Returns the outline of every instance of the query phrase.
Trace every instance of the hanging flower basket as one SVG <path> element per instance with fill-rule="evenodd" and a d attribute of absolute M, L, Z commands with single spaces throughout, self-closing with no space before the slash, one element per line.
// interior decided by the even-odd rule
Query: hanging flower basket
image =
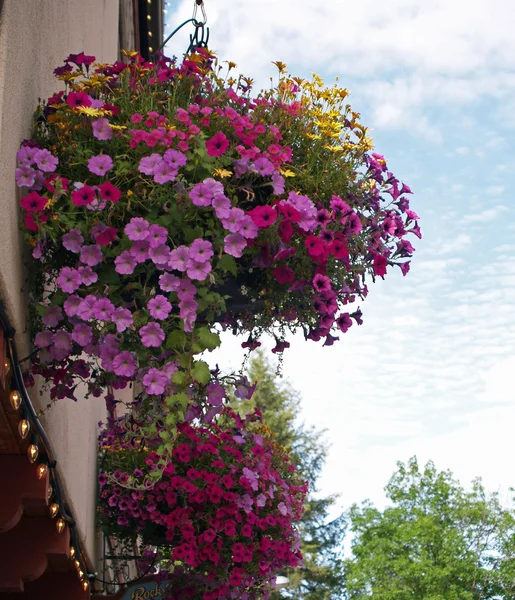
<path fill-rule="evenodd" d="M 286 450 L 276 444 L 270 431 L 262 425 L 258 413 L 244 419 L 225 408 L 214 423 L 206 424 L 181 423 L 171 460 L 161 473 L 155 448 L 160 440 L 154 442 L 131 437 L 132 420 L 126 417 L 113 423 L 101 433 L 100 446 L 105 452 L 100 475 L 100 515 L 103 532 L 122 540 L 157 547 L 159 569 L 170 574 L 172 598 L 266 598 L 270 584 L 283 568 L 299 566 L 301 559 L 296 522 L 301 518 L 307 486 L 301 479 Z"/>
<path fill-rule="evenodd" d="M 408 234 L 420 236 L 416 214 L 410 210 L 406 195 L 412 192 L 388 171 L 384 157 L 372 153 L 367 131 L 346 102 L 347 90 L 287 76 L 280 62 L 278 86 L 253 97 L 249 78 L 231 78 L 232 63 L 227 63 L 227 73 L 205 49 L 179 63 L 161 57 L 154 65 L 129 52 L 129 64 L 96 65 L 90 55 L 72 55 L 54 73 L 67 87 L 42 104 L 37 111 L 32 139 L 24 142 L 18 153 L 17 184 L 28 193 L 21 199 L 27 240 L 33 249 L 30 276 L 36 355 L 33 373 L 45 376 L 54 398 L 73 397 L 78 378 L 84 379 L 94 395 L 107 387 L 122 388 L 132 382 L 159 379 L 161 385 L 144 385 L 149 396 L 160 396 L 178 369 L 174 382 L 184 392 L 192 382 L 207 385 L 211 379 L 206 363 L 192 361 L 192 356 L 218 345 L 217 324 L 249 336 L 243 346 L 255 349 L 263 332 L 276 335 L 275 353 L 286 349 L 285 331 L 303 328 L 306 337 L 330 345 L 355 322 L 361 325 L 361 309 L 344 307 L 368 295 L 367 282 L 397 266 L 406 275 L 413 250 Z"/>

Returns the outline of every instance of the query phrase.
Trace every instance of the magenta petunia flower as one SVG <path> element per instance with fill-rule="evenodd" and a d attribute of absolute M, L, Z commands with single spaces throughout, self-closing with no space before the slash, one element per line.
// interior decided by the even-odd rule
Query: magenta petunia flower
<path fill-rule="evenodd" d="M 82 283 L 82 279 L 79 272 L 75 269 L 68 267 L 63 267 L 60 271 L 59 275 L 56 280 L 56 283 L 59 288 L 66 293 L 72 293 L 78 289 Z"/>
<path fill-rule="evenodd" d="M 45 149 L 41 149 L 35 154 L 34 159 L 38 168 L 42 171 L 47 172 L 54 172 L 56 168 L 58 163 L 58 159 L 54 156 L 52 154 L 49 150 Z"/>
<path fill-rule="evenodd" d="M 71 198 L 72 202 L 76 206 L 86 206 L 92 203 L 95 199 L 95 190 L 91 187 L 86 184 L 72 192 Z"/>
<path fill-rule="evenodd" d="M 165 389 L 169 382 L 168 376 L 156 368 L 152 368 L 144 375 L 142 382 L 145 387 L 148 394 L 159 395 L 164 393 Z"/>
<path fill-rule="evenodd" d="M 113 227 L 104 227 L 99 233 L 94 236 L 94 241 L 100 246 L 107 246 L 117 238 L 118 229 Z"/>
<path fill-rule="evenodd" d="M 74 108 L 80 106 L 84 106 L 88 107 L 91 106 L 92 100 L 90 96 L 84 91 L 78 92 L 70 92 L 67 96 L 66 102 L 70 106 Z"/>
<path fill-rule="evenodd" d="M 263 206 L 258 206 L 253 209 L 248 213 L 259 228 L 266 228 L 273 224 L 277 217 L 277 212 L 275 208 L 267 205 Z"/>
<path fill-rule="evenodd" d="M 206 141 L 206 148 L 208 156 L 215 156 L 217 157 L 222 155 L 226 152 L 229 147 L 229 142 L 227 138 L 224 133 L 218 131 L 213 137 Z"/>
<path fill-rule="evenodd" d="M 137 264 L 136 259 L 131 255 L 129 251 L 123 251 L 120 255 L 115 258 L 115 271 L 120 274 L 132 274 Z"/>
<path fill-rule="evenodd" d="M 162 320 L 167 318 L 172 309 L 172 306 L 165 296 L 158 294 L 148 302 L 147 306 L 149 310 L 150 314 L 153 318 L 158 320 Z"/>
<path fill-rule="evenodd" d="M 331 289 L 331 283 L 330 278 L 319 273 L 313 278 L 313 286 L 317 292 L 330 291 Z"/>
<path fill-rule="evenodd" d="M 95 244 L 96 245 L 85 245 L 81 247 L 80 254 L 80 261 L 84 264 L 92 267 L 97 265 L 102 262 L 103 256 L 102 251 L 100 246 Z"/>
<path fill-rule="evenodd" d="M 182 245 L 170 252 L 170 258 L 168 263 L 168 267 L 182 272 L 186 271 L 188 262 L 190 257 L 190 251 L 188 247 L 184 245 Z"/>
<path fill-rule="evenodd" d="M 16 182 L 19 187 L 31 187 L 34 185 L 36 177 L 36 171 L 27 165 L 22 165 L 15 169 L 15 176 Z"/>
<path fill-rule="evenodd" d="M 149 233 L 149 223 L 146 219 L 139 217 L 133 217 L 130 221 L 125 227 L 124 232 L 128 237 L 132 241 L 144 240 L 148 237 Z"/>
<path fill-rule="evenodd" d="M 91 157 L 88 161 L 88 167 L 89 171 L 95 174 L 100 176 L 104 176 L 107 172 L 113 168 L 113 161 L 110 156 L 105 154 L 100 155 Z"/>
<path fill-rule="evenodd" d="M 112 201 L 110 202 L 116 203 L 120 200 L 122 193 L 119 189 L 110 182 L 104 182 L 98 186 L 102 199 Z"/>
<path fill-rule="evenodd" d="M 118 307 L 113 313 L 111 317 L 112 322 L 116 325 L 116 328 L 119 333 L 121 333 L 133 325 L 133 320 L 132 313 L 126 308 Z"/>
<path fill-rule="evenodd" d="M 189 254 L 190 258 L 197 262 L 202 263 L 207 261 L 211 259 L 214 254 L 212 243 L 210 241 L 204 240 L 201 238 L 196 238 L 190 246 L 190 250 Z"/>
<path fill-rule="evenodd" d="M 112 369 L 115 374 L 120 376 L 127 377 L 132 377 L 134 374 L 137 366 L 137 362 L 135 356 L 130 352 L 126 351 L 122 351 L 113 359 L 112 364 Z"/>
<path fill-rule="evenodd" d="M 352 325 L 352 321 L 350 316 L 349 313 L 344 313 L 339 316 L 336 320 L 336 324 L 339 330 L 340 329 L 344 334 Z"/>
<path fill-rule="evenodd" d="M 143 116 L 139 113 L 133 113 L 135 114 L 131 115 L 131 122 L 135 124 L 142 122 L 143 118 Z"/>
<path fill-rule="evenodd" d="M 64 247 L 71 252 L 75 253 L 79 253 L 81 249 L 84 239 L 82 235 L 78 229 L 72 229 L 62 236 L 62 243 Z"/>
<path fill-rule="evenodd" d="M 157 322 L 151 322 L 146 325 L 142 327 L 139 331 L 142 343 L 145 347 L 160 347 L 165 338 L 165 335 L 161 327 Z"/>
<path fill-rule="evenodd" d="M 109 124 L 109 120 L 106 118 L 101 118 L 94 120 L 92 124 L 93 134 L 96 139 L 103 140 L 110 140 L 113 135 L 113 131 Z"/>
<path fill-rule="evenodd" d="M 234 233 L 225 237 L 224 242 L 224 251 L 228 254 L 236 258 L 240 258 L 242 256 L 243 252 L 247 245 L 246 239 L 239 233 Z"/>
<path fill-rule="evenodd" d="M 20 204 L 23 209 L 30 212 L 39 212 L 43 210 L 46 206 L 48 202 L 48 198 L 44 197 L 40 195 L 36 192 L 32 191 L 20 200 Z"/>
<path fill-rule="evenodd" d="M 82 347 L 86 346 L 92 341 L 93 337 L 92 329 L 87 325 L 83 323 L 78 323 L 80 324 L 75 325 L 72 332 L 72 340 Z"/>

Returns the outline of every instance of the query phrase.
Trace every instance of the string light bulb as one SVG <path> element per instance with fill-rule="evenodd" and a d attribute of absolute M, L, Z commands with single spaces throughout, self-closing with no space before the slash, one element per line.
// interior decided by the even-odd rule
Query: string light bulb
<path fill-rule="evenodd" d="M 5 374 L 9 374 L 8 373 L 10 369 L 10 364 L 9 360 L 6 359 L 4 364 Z"/>
<path fill-rule="evenodd" d="M 64 519 L 60 518 L 56 521 L 56 527 L 57 531 L 59 534 L 62 533 L 65 528 L 65 524 L 66 526 Z"/>
<path fill-rule="evenodd" d="M 70 547 L 70 557 L 73 558 L 74 558 L 74 557 L 76 553 L 75 549 L 72 545 L 72 547 Z"/>
<path fill-rule="evenodd" d="M 84 579 L 82 582 L 82 586 L 84 591 L 87 591 L 89 588 L 89 583 L 88 581 Z"/>
<path fill-rule="evenodd" d="M 59 506 L 57 503 L 53 503 L 50 507 L 50 514 L 52 518 L 55 518 L 57 515 L 59 511 Z"/>
<path fill-rule="evenodd" d="M 19 434 L 22 439 L 26 439 L 30 431 L 30 422 L 26 419 L 21 419 L 18 425 L 18 428 Z"/>
<path fill-rule="evenodd" d="M 34 464 L 36 462 L 39 452 L 39 450 L 37 444 L 33 443 L 29 445 L 27 452 L 28 458 L 30 462 L 30 463 Z"/>
<path fill-rule="evenodd" d="M 18 390 L 12 390 L 10 394 L 10 402 L 12 407 L 16 410 L 18 410 L 21 404 L 21 396 Z"/>
<path fill-rule="evenodd" d="M 84 575 L 83 571 L 79 569 L 78 574 L 80 579 L 82 580 L 84 576 Z"/>
<path fill-rule="evenodd" d="M 48 467 L 46 463 L 42 463 L 38 466 L 37 471 L 37 473 L 38 479 L 42 479 L 47 475 L 48 471 Z"/>
<path fill-rule="evenodd" d="M 75 559 L 74 562 L 75 567 L 78 569 L 80 569 L 80 563 L 78 559 Z"/>

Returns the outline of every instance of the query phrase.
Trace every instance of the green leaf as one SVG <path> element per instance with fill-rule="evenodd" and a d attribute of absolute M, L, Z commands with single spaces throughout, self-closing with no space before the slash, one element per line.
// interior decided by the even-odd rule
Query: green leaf
<path fill-rule="evenodd" d="M 186 335 L 184 331 L 178 330 L 173 330 L 167 337 L 165 345 L 167 349 L 180 349 L 184 348 L 186 341 Z"/>
<path fill-rule="evenodd" d="M 222 256 L 222 257 L 218 263 L 217 268 L 221 269 L 224 273 L 230 272 L 235 278 L 237 275 L 237 265 L 234 257 L 226 254 Z"/>
<path fill-rule="evenodd" d="M 99 281 L 102 283 L 120 285 L 120 278 L 118 274 L 115 270 L 114 264 L 110 266 L 108 266 L 105 270 L 101 270 L 99 274 Z"/>
<path fill-rule="evenodd" d="M 200 383 L 205 385 L 211 380 L 211 375 L 208 364 L 202 361 L 200 361 L 195 363 L 191 371 L 192 377 Z"/>
<path fill-rule="evenodd" d="M 184 393 L 178 393 L 180 394 L 175 394 L 167 397 L 165 400 L 166 405 L 170 407 L 175 407 L 180 406 L 185 411 L 189 403 L 189 397 Z"/>
<path fill-rule="evenodd" d="M 178 384 L 178 385 L 182 385 L 186 382 L 187 378 L 187 374 L 182 371 L 177 371 L 172 377 L 172 382 Z"/>
<path fill-rule="evenodd" d="M 196 332 L 197 336 L 200 343 L 204 348 L 209 350 L 213 350 L 218 347 L 221 343 L 220 336 L 212 331 L 206 327 L 200 327 Z"/>

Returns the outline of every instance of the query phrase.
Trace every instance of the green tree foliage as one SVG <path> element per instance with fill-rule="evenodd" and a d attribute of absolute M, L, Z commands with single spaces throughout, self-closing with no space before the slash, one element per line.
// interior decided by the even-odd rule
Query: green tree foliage
<path fill-rule="evenodd" d="M 288 383 L 278 381 L 275 366 L 270 363 L 262 353 L 256 353 L 249 367 L 248 376 L 251 381 L 259 382 L 252 398 L 241 406 L 242 412 L 248 412 L 256 407 L 262 411 L 264 423 L 275 433 L 278 443 L 290 449 L 296 459 L 303 474 L 310 484 L 310 492 L 306 505 L 306 511 L 300 526 L 305 566 L 281 574 L 288 577 L 291 583 L 287 588 L 273 594 L 272 599 L 287 598 L 298 600 L 336 600 L 344 598 L 343 591 L 344 587 L 342 545 L 345 532 L 345 521 L 343 515 L 333 520 L 329 520 L 329 513 L 336 500 L 336 496 L 322 497 L 317 493 L 317 482 L 324 464 L 328 451 L 323 432 L 299 423 L 299 395 Z"/>
<path fill-rule="evenodd" d="M 348 599 L 402 600 L 500 600 L 515 598 L 515 523 L 513 511 L 503 507 L 497 494 L 487 494 L 479 479 L 474 481 L 471 491 L 465 491 L 449 472 L 438 472 L 431 461 L 420 471 L 416 458 L 412 458 L 405 464 L 398 462 L 398 469 L 387 484 L 386 493 L 391 505 L 382 512 L 367 502 L 350 509 L 350 528 L 353 534 L 352 557 L 345 561 L 346 581 Z"/>

